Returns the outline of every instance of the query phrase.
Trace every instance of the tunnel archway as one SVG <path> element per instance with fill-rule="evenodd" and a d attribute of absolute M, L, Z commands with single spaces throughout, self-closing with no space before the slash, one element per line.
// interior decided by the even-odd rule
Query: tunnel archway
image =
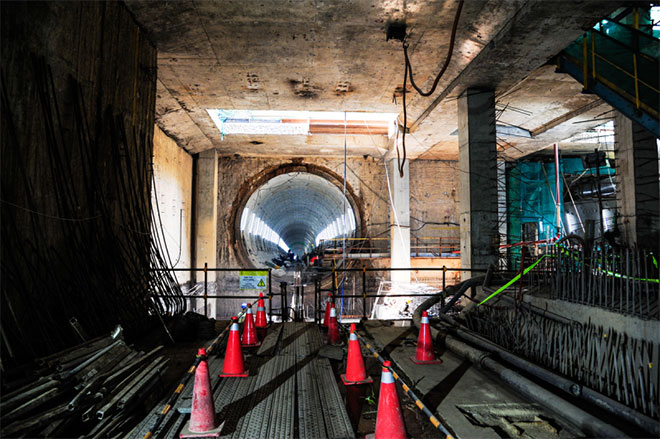
<path fill-rule="evenodd" d="M 289 248 L 300 257 L 309 252 L 317 245 L 319 240 L 344 236 L 360 236 L 363 229 L 361 222 L 361 209 L 349 185 L 347 185 L 345 198 L 343 194 L 343 179 L 334 172 L 318 166 L 293 163 L 264 171 L 245 183 L 241 189 L 232 210 L 233 229 L 232 238 L 237 258 L 245 265 L 260 267 L 278 265 L 277 260 L 282 258 Z"/>

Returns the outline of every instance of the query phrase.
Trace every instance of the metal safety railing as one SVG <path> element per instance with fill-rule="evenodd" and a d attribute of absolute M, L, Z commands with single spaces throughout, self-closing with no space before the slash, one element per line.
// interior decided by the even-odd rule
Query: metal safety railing
<path fill-rule="evenodd" d="M 486 273 L 488 269 L 446 267 L 448 266 L 436 267 L 386 268 L 369 268 L 364 266 L 359 268 L 346 268 L 318 269 L 319 275 L 314 280 L 314 313 L 313 318 L 316 323 L 321 321 L 320 309 L 323 293 L 328 293 L 328 297 L 334 304 L 338 300 L 350 300 L 354 301 L 346 305 L 343 317 L 348 318 L 369 318 L 369 313 L 378 299 L 391 298 L 424 298 L 443 293 L 441 307 L 447 298 L 445 292 L 449 278 L 448 273 L 458 273 L 462 272 L 477 273 Z M 367 273 L 400 272 L 442 272 L 441 282 L 435 290 L 427 292 L 382 294 L 382 292 L 370 290 Z M 347 294 L 343 288 L 347 273 L 361 273 L 360 282 L 354 283 L 354 290 L 360 289 L 360 293 L 354 292 Z M 329 286 L 324 286 L 323 273 L 330 274 Z M 405 285 L 399 285 L 399 289 L 405 289 Z"/>
<path fill-rule="evenodd" d="M 639 117 L 638 122 L 657 135 L 660 106 L 660 69 L 659 65 L 660 47 L 660 40 L 631 26 L 608 19 L 604 19 L 566 48 L 558 59 L 558 70 L 567 72 L 583 83 L 584 92 L 595 92 L 613 106 L 618 107 L 627 102 L 638 115 L 632 114 L 628 117 Z M 628 115 L 625 107 L 617 108 Z M 615 95 L 609 95 L 608 90 L 614 91 Z M 642 112 L 651 117 L 641 117 Z"/>
<path fill-rule="evenodd" d="M 581 240 L 574 242 L 570 241 L 548 245 L 544 254 L 533 260 L 523 260 L 517 276 L 482 301 L 484 303 L 511 287 L 518 289 L 518 300 L 522 300 L 521 295 L 523 288 L 527 291 L 539 290 L 548 292 L 551 298 L 605 309 L 622 314 L 632 315 L 646 319 L 660 320 L 660 273 L 656 256 L 651 251 L 609 246 L 604 243 L 597 243 L 585 248 Z"/>
<path fill-rule="evenodd" d="M 203 294 L 183 294 L 186 299 L 204 299 L 204 313 L 205 317 L 209 317 L 208 312 L 208 303 L 209 299 L 215 300 L 220 299 L 255 300 L 259 298 L 259 295 L 249 294 L 225 294 L 221 295 L 213 294 L 209 294 L 209 285 L 208 274 L 212 272 L 234 272 L 238 273 L 247 271 L 252 272 L 256 271 L 263 272 L 267 272 L 267 280 L 266 285 L 262 288 L 254 289 L 267 292 L 267 296 L 263 298 L 269 302 L 269 315 L 272 320 L 273 308 L 272 272 L 271 268 L 209 268 L 206 262 L 203 267 L 199 268 L 192 267 L 186 268 L 154 268 L 150 271 L 159 272 L 165 271 L 170 272 L 203 272 L 204 276 L 202 283 L 203 289 Z M 161 298 L 166 296 L 156 294 L 152 294 L 151 297 L 156 298 Z M 213 319 L 217 316 L 211 316 Z"/>
<path fill-rule="evenodd" d="M 386 237 L 376 237 L 372 238 L 333 238 L 320 240 L 319 247 L 323 253 L 324 257 L 331 259 L 343 257 L 343 245 L 346 241 L 346 250 L 349 255 L 359 254 L 363 258 L 370 258 L 386 256 L 391 252 L 389 244 L 392 238 Z M 416 236 L 412 235 L 410 239 L 411 243 L 410 248 L 411 257 L 438 257 L 450 255 L 457 258 L 460 254 L 460 238 L 449 236 Z"/>

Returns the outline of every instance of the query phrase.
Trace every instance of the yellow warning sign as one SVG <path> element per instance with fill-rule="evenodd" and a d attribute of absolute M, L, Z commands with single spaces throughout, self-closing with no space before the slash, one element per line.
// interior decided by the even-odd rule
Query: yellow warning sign
<path fill-rule="evenodd" d="M 255 271 L 239 271 L 239 289 L 266 289 L 267 283 L 268 271 L 263 270 L 259 270 Z"/>

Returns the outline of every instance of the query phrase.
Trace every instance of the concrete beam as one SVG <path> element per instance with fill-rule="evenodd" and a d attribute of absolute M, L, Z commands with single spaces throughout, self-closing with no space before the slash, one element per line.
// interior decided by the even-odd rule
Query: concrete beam
<path fill-rule="evenodd" d="M 459 155 L 459 189 L 460 203 L 459 207 L 461 251 L 461 267 L 484 268 L 497 263 L 498 255 L 497 245 L 499 241 L 497 221 L 498 209 L 496 134 L 494 91 L 490 90 L 467 89 L 458 99 Z M 463 278 L 471 277 L 469 273 L 464 273 Z"/>
<path fill-rule="evenodd" d="M 577 2 L 569 0 L 551 1 L 531 0 L 526 2 L 460 74 L 456 76 L 410 126 L 410 131 L 414 132 L 432 111 L 449 95 L 457 96 L 469 87 L 489 88 L 497 91 L 498 95 L 512 88 L 521 80 L 538 68 L 542 66 L 598 21 L 619 6 L 617 2 L 605 3 L 595 0 Z"/>

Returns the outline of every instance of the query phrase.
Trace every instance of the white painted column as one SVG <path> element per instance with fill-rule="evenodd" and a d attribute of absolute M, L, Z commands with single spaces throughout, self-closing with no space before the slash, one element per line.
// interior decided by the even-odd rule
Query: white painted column
<path fill-rule="evenodd" d="M 401 178 L 398 167 L 398 162 L 395 158 L 386 163 L 389 168 L 390 187 L 392 192 L 392 198 L 393 204 L 390 217 L 391 229 L 390 227 L 391 255 L 391 268 L 410 268 L 410 179 L 409 160 L 404 163 L 404 174 Z M 411 271 L 393 271 L 391 274 L 391 281 L 398 283 L 410 283 Z"/>

